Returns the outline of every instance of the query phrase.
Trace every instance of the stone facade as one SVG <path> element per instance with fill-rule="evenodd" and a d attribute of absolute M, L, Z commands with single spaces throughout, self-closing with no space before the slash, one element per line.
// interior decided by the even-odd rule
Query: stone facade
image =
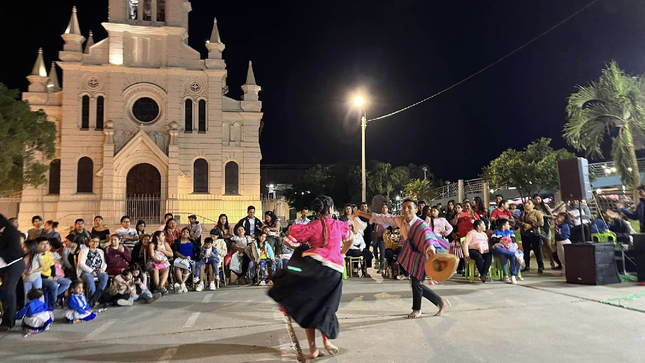
<path fill-rule="evenodd" d="M 19 217 L 21 225 L 28 226 L 32 215 L 60 221 L 65 227 L 76 218 L 84 218 L 90 226 L 94 215 L 101 215 L 109 226 L 116 225 L 121 215 L 130 214 L 133 220 L 142 218 L 155 225 L 168 212 L 179 214 L 184 224 L 188 214 L 196 214 L 207 224 L 214 223 L 220 213 L 226 213 L 232 222 L 246 214 L 246 205 L 253 204 L 260 210 L 260 160 L 259 133 L 262 115 L 257 86 L 250 62 L 242 101 L 226 97 L 226 70 L 222 54 L 223 48 L 215 22 L 208 46 L 208 59 L 200 59 L 200 54 L 187 45 L 189 1 L 180 0 L 109 0 L 109 22 L 103 24 L 109 36 L 95 44 L 90 31 L 87 41 L 81 33 L 75 8 L 63 38 L 65 43 L 58 65 L 63 71 L 63 89 L 59 86 L 54 63 L 48 75 L 40 52 L 29 80 L 29 90 L 22 96 L 35 109 L 43 109 L 57 126 L 56 158 L 50 169 L 50 184 L 37 188 L 27 188 L 23 191 Z"/>

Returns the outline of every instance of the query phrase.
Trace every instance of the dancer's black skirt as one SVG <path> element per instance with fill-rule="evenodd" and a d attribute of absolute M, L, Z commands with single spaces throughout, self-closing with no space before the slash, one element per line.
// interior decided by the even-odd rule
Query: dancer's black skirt
<path fill-rule="evenodd" d="M 310 257 L 299 257 L 298 272 L 288 269 L 279 271 L 272 280 L 274 285 L 268 292 L 269 296 L 279 303 L 287 314 L 303 328 L 314 328 L 319 330 L 330 339 L 336 339 L 339 333 L 339 324 L 336 316 L 342 293 L 342 273 L 324 266 L 318 261 Z"/>

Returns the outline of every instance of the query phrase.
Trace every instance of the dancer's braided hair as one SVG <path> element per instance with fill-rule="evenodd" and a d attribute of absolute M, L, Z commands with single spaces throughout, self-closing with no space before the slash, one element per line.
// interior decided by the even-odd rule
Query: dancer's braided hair
<path fill-rule="evenodd" d="M 323 247 L 326 247 L 328 243 L 328 238 L 327 234 L 325 218 L 323 217 L 329 216 L 329 212 L 330 208 L 333 209 L 334 203 L 332 198 L 328 196 L 321 195 L 314 200 L 312 204 L 312 210 L 316 213 L 317 217 L 321 222 L 323 230 Z"/>

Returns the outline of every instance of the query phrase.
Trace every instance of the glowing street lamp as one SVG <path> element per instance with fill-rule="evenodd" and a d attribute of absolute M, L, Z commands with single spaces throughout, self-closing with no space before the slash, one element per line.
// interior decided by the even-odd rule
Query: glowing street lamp
<path fill-rule="evenodd" d="M 360 201 L 366 202 L 366 168 L 365 153 L 366 155 L 365 146 L 365 132 L 367 123 L 366 114 L 365 108 L 363 107 L 364 101 L 363 97 L 358 96 L 354 98 L 354 103 L 362 112 L 361 120 L 362 136 L 362 196 L 362 200 Z"/>

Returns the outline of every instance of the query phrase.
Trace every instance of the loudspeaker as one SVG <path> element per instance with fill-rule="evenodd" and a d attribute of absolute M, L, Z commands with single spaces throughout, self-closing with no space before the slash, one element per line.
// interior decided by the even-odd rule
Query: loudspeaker
<path fill-rule="evenodd" d="M 634 249 L 635 255 L 636 268 L 638 280 L 640 282 L 645 282 L 645 234 L 640 233 L 638 234 L 633 234 Z"/>
<path fill-rule="evenodd" d="M 568 244 L 564 246 L 565 252 L 566 280 L 569 283 L 593 285 L 602 285 L 616 283 L 620 282 L 616 266 L 614 247 L 613 243 L 585 243 L 583 244 Z"/>
<path fill-rule="evenodd" d="M 584 158 L 577 158 L 575 159 L 567 159 L 558 161 L 558 177 L 562 200 L 568 201 L 571 200 L 583 200 L 592 198 L 592 191 L 589 179 L 588 161 Z"/>

